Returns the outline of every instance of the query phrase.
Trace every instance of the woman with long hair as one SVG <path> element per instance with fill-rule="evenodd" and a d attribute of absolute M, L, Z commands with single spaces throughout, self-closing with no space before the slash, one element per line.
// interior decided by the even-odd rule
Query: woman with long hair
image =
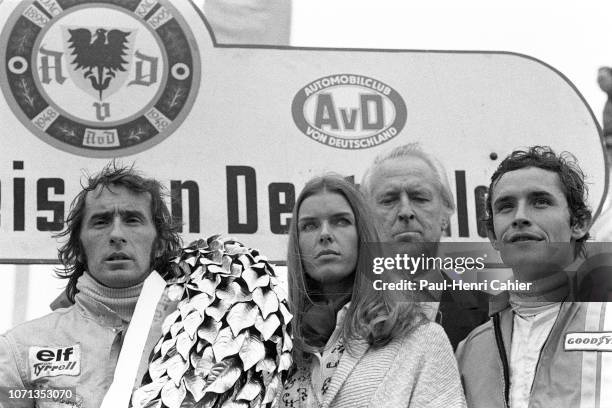
<path fill-rule="evenodd" d="M 425 318 L 416 302 L 400 301 L 388 292 L 375 290 L 373 286 L 371 257 L 368 248 L 380 239 L 365 200 L 352 184 L 337 175 L 326 175 L 309 180 L 297 199 L 289 232 L 288 265 L 289 301 L 294 317 L 292 328 L 294 339 L 293 357 L 295 365 L 281 395 L 280 407 L 463 407 L 465 403 L 456 364 L 449 341 L 441 327 Z"/>

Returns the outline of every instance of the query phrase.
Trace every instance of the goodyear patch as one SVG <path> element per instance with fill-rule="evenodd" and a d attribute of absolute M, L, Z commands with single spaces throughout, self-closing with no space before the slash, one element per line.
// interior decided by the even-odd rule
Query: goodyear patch
<path fill-rule="evenodd" d="M 33 381 L 45 377 L 52 377 L 64 375 L 71 376 L 76 376 L 80 374 L 81 368 L 81 360 L 80 345 L 76 345 L 63 347 L 44 347 L 34 346 L 30 347 L 28 356 L 30 375 L 30 380 Z"/>
<path fill-rule="evenodd" d="M 565 351 L 601 351 L 612 352 L 612 332 L 575 332 L 571 333 L 566 333 L 564 347 Z"/>

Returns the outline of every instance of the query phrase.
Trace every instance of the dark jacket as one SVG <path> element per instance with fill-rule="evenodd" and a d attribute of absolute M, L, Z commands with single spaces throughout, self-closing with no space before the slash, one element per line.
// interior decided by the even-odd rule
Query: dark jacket
<path fill-rule="evenodd" d="M 438 311 L 436 318 L 436 322 L 442 326 L 448 337 L 454 350 L 456 350 L 459 343 L 474 329 L 488 320 L 488 302 L 490 297 L 487 293 L 480 291 L 444 291 L 442 294 Z M 448 281 L 452 281 L 452 279 L 443 273 L 444 279 Z"/>

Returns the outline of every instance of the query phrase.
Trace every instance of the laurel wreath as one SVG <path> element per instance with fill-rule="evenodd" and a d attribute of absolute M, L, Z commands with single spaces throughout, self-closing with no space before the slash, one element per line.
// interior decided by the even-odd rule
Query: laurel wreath
<path fill-rule="evenodd" d="M 161 336 L 154 349 L 142 386 L 133 393 L 131 406 L 135 408 L 224 407 L 264 407 L 274 405 L 287 373 L 292 364 L 291 352 L 292 344 L 288 326 L 292 316 L 287 307 L 286 296 L 272 265 L 256 250 L 248 248 L 230 238 L 213 236 L 205 240 L 199 240 L 186 247 L 171 265 L 168 295 L 171 299 L 180 300 L 177 308 L 163 322 Z"/>

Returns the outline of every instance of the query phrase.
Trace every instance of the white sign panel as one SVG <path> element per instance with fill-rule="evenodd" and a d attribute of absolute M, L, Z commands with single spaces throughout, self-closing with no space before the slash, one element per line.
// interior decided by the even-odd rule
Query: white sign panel
<path fill-rule="evenodd" d="M 172 214 L 182 221 L 185 242 L 214 233 L 227 233 L 279 261 L 285 258 L 287 229 L 294 198 L 308 178 L 330 171 L 359 179 L 378 153 L 405 143 L 419 142 L 447 166 L 457 201 L 457 212 L 452 219 L 451 238 L 458 240 L 483 240 L 486 234 L 478 226 L 489 177 L 502 158 L 516 148 L 539 144 L 574 153 L 590 182 L 590 205 L 598 211 L 607 185 L 605 157 L 596 120 L 580 94 L 564 76 L 546 64 L 526 56 L 508 53 L 354 50 L 216 45 L 210 29 L 194 5 L 185 1 L 127 0 L 88 2 L 32 0 L 0 3 L 0 64 L 2 147 L 0 151 L 0 260 L 5 262 L 55 259 L 57 244 L 50 236 L 62 229 L 70 202 L 79 190 L 82 174 L 93 174 L 115 157 L 164 182 L 172 194 Z"/>

